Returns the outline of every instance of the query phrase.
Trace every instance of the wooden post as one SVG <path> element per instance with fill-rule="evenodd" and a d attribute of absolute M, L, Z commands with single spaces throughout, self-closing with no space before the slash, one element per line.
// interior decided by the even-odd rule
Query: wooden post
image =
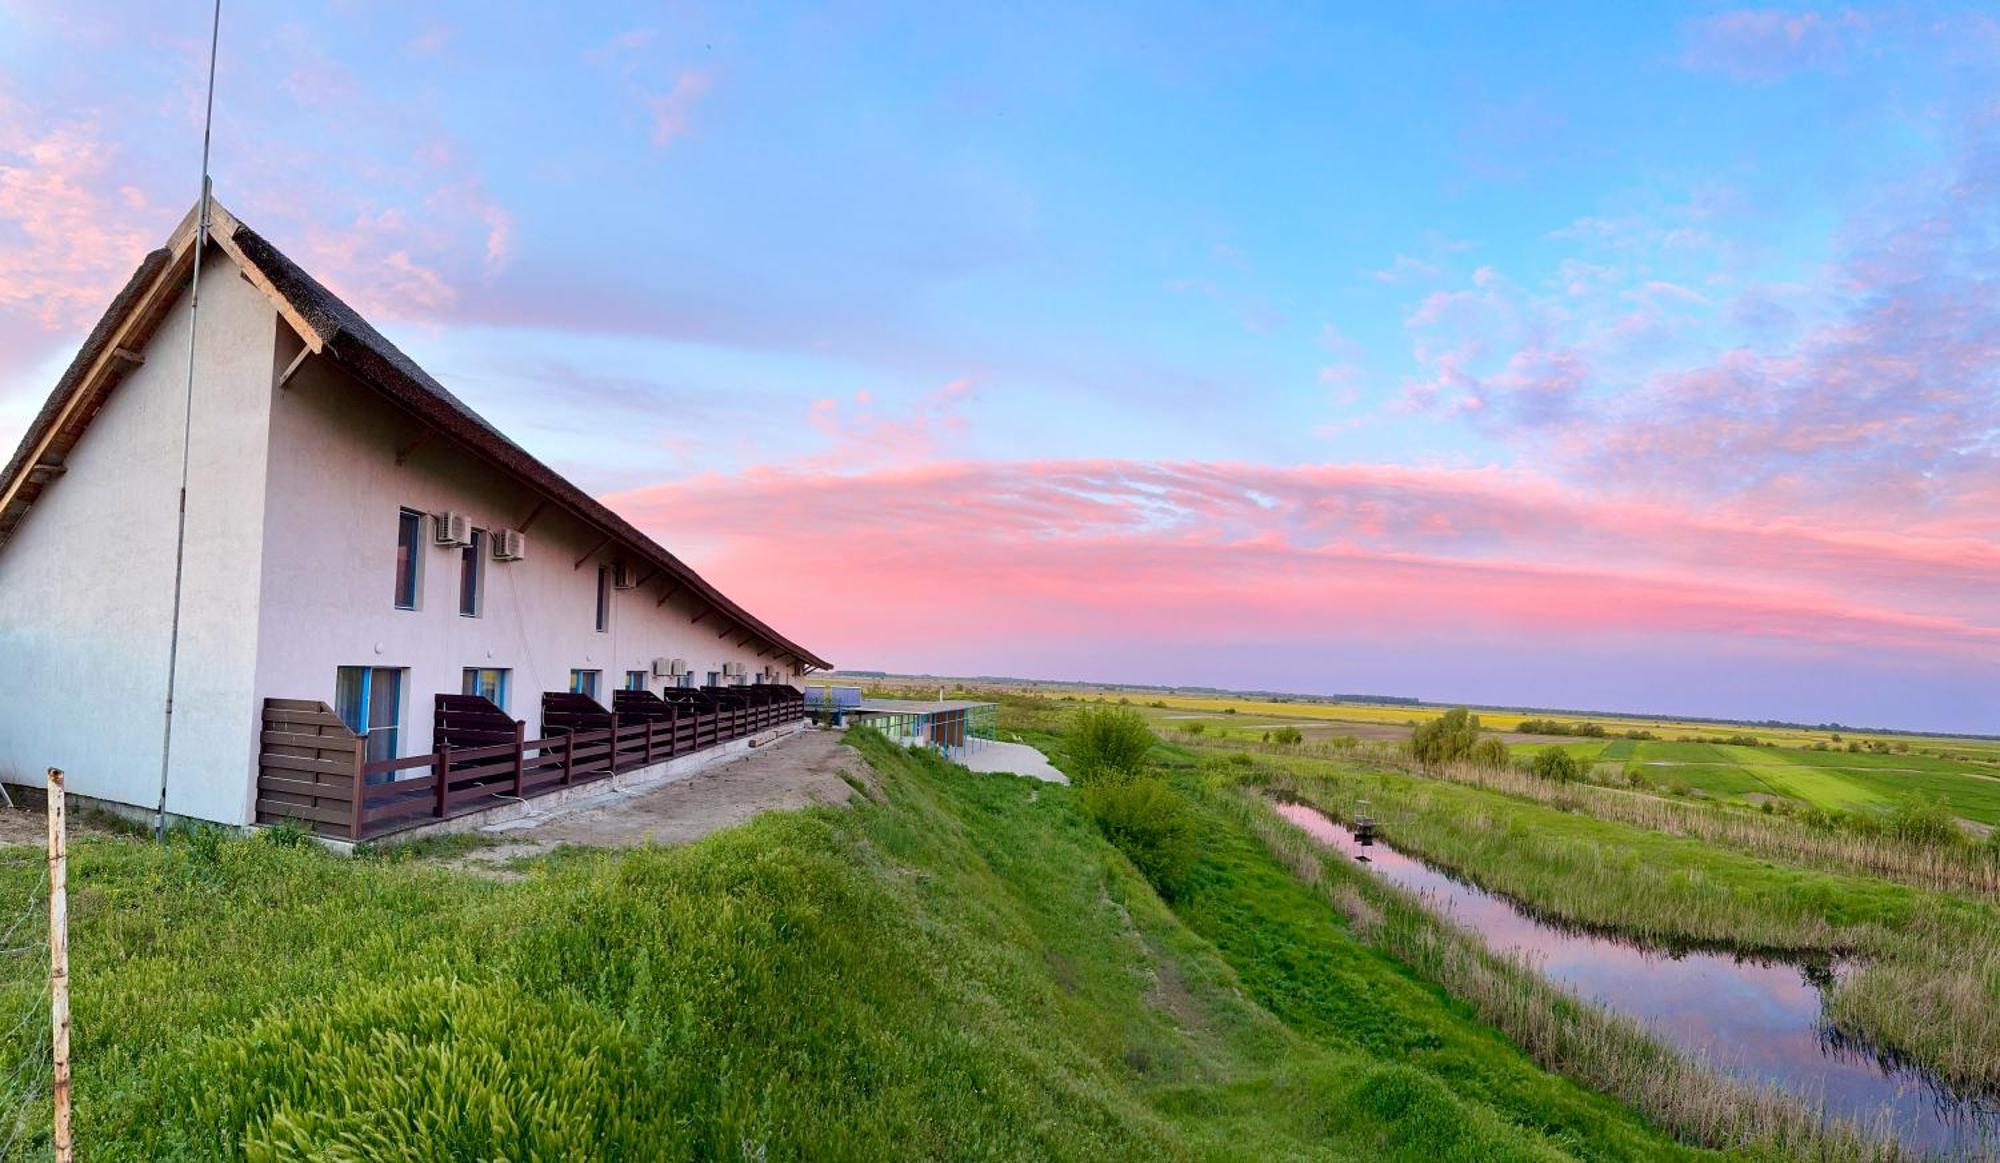
<path fill-rule="evenodd" d="M 47 772 L 50 946 L 50 972 L 54 1100 L 53 1147 L 56 1163 L 72 1162 L 69 997 L 67 939 L 65 785 L 62 771 L 50 767 Z"/>
<path fill-rule="evenodd" d="M 524 799 L 525 737 L 525 721 L 516 720 L 514 725 L 513 780 L 513 794 L 516 799 Z"/>
<path fill-rule="evenodd" d="M 351 815 L 349 840 L 356 843 L 361 842 L 365 821 L 365 775 L 366 751 L 365 740 L 357 738 L 351 772 Z"/>
<path fill-rule="evenodd" d="M 619 715 L 614 711 L 610 717 L 608 767 L 610 773 L 615 774 L 621 769 L 622 756 L 619 735 Z"/>
<path fill-rule="evenodd" d="M 433 760 L 434 771 L 436 780 L 435 809 L 436 816 L 441 819 L 446 817 L 448 808 L 450 749 L 447 743 L 440 741 L 437 745 Z"/>
<path fill-rule="evenodd" d="M 565 728 L 564 733 L 564 757 L 562 773 L 562 784 L 566 787 L 571 785 L 573 777 L 574 754 L 576 733 L 574 728 Z"/>

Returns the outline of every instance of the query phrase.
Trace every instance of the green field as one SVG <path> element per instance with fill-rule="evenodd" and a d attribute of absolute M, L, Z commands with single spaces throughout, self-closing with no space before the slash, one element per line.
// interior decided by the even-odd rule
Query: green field
<path fill-rule="evenodd" d="M 2000 825 L 2000 779 L 1988 768 L 1920 754 L 1882 754 L 1676 741 L 1621 740 L 1515 744 L 1514 754 L 1527 756 L 1548 747 L 1560 747 L 1590 767 L 1593 777 L 1606 782 L 1622 780 L 1664 789 L 1684 788 L 1720 799 L 1754 802 L 1762 798 L 1786 799 L 1825 809 L 1881 811 L 1903 795 L 1942 796 L 1959 816 L 1985 825 Z"/>
<path fill-rule="evenodd" d="M 770 814 L 687 847 L 610 852 L 571 849 L 517 863 L 514 881 L 492 881 L 434 863 L 453 845 L 353 859 L 212 831 L 181 836 L 168 848 L 128 838 L 81 838 L 73 849 L 71 906 L 78 1138 L 93 1159 L 330 1158 L 1074 1159 L 1647 1160 L 1694 1156 L 1626 1106 L 1544 1070 L 1456 1001 L 1365 942 L 1222 812 L 1201 809 L 1199 859 L 1170 908 L 1102 838 L 1069 788 L 977 775 L 857 732 L 855 772 L 875 778 L 849 807 Z M 0 1144 L 47 1150 L 46 1042 L 24 1034 L 46 1010 L 38 978 L 21 972 L 0 982 L 12 1074 Z M 42 872 L 34 848 L 0 849 L 0 895 L 32 900 Z"/>

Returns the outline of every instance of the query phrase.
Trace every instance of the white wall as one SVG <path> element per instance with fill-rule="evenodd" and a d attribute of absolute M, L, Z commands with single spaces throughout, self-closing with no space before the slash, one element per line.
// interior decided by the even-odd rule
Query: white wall
<path fill-rule="evenodd" d="M 536 497 L 441 434 L 417 446 L 400 466 L 395 455 L 421 438 L 421 426 L 325 361 L 311 358 L 274 404 L 256 696 L 318 699 L 334 706 L 337 668 L 345 664 L 406 668 L 402 754 L 418 754 L 431 748 L 433 695 L 460 692 L 464 667 L 496 667 L 511 670 L 508 712 L 539 734 L 541 692 L 568 689 L 571 668 L 602 670 L 600 699 L 607 705 L 627 670 L 648 670 L 654 657 L 685 657 L 700 683 L 726 661 L 740 662 L 753 675 L 774 661 L 755 640 L 739 649 L 740 630 L 719 638 L 722 624 L 683 595 L 657 605 L 670 581 L 656 577 L 638 591 L 614 591 L 609 631 L 595 632 L 596 565 L 619 558 L 619 546 L 610 545 L 575 567 L 602 539 L 552 504 L 543 508 L 528 530 L 526 561 L 486 562 L 484 608 L 477 619 L 459 615 L 459 550 L 431 547 L 426 521 L 418 610 L 399 610 L 393 603 L 398 510 L 464 511 L 480 529 L 517 528 L 537 506 Z"/>
<path fill-rule="evenodd" d="M 145 346 L 145 363 L 127 374 L 67 459 L 67 472 L 46 489 L 0 554 L 0 777 L 38 784 L 46 766 L 62 767 L 75 793 L 149 807 L 157 800 L 186 368 L 187 302 L 184 296 Z M 195 392 L 180 663 L 169 811 L 230 822 L 249 819 L 257 720 L 253 688 L 257 649 L 257 621 L 267 437 L 277 319 L 270 303 L 213 248 L 204 261 Z"/>

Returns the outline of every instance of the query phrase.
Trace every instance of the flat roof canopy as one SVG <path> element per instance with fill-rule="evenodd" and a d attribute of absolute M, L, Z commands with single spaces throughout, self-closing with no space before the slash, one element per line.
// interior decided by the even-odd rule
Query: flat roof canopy
<path fill-rule="evenodd" d="M 843 709 L 849 712 L 869 712 L 909 714 L 935 713 L 996 706 L 996 703 L 973 701 L 936 701 L 914 700 L 871 699 Z"/>

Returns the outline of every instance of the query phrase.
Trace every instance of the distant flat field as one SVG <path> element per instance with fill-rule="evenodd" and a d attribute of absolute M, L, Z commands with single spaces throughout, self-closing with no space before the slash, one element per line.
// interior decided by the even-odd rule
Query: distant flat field
<path fill-rule="evenodd" d="M 1884 808 L 1898 796 L 1914 792 L 1943 795 L 1961 817 L 2000 827 L 2000 741 L 1907 735 L 1858 735 L 1794 728 L 1769 728 L 1602 714 L 1526 713 L 1475 709 L 1485 730 L 1503 738 L 1519 756 L 1558 746 L 1588 766 L 1596 779 L 1623 779 L 1635 772 L 1660 789 L 1682 784 L 1714 797 L 1749 802 L 1773 796 L 1843 810 Z M 1205 737 L 1256 740 L 1283 726 L 1296 727 L 1308 743 L 1346 735 L 1380 743 L 1408 738 L 1411 723 L 1432 720 L 1447 707 L 1328 701 L 1297 701 L 1107 689 L 985 686 L 973 690 L 1016 693 L 1057 700 L 1124 703 L 1146 716 L 1161 732 L 1172 733 L 1198 723 Z M 1521 721 L 1532 718 L 1568 724 L 1599 723 L 1612 738 L 1520 734 Z M 1845 751 L 1848 740 L 1908 746 L 1907 752 L 1883 754 Z M 1776 746 L 1749 746 L 1701 741 L 1745 735 Z M 1618 738 L 1628 731 L 1650 732 L 1658 740 Z M 1831 750 L 1810 750 L 1822 742 Z"/>
<path fill-rule="evenodd" d="M 1617 740 L 1516 745 L 1515 752 L 1525 754 L 1556 745 L 1590 765 L 1597 777 L 1637 775 L 1656 787 L 1686 786 L 1720 799 L 1785 798 L 1824 808 L 1848 810 L 1884 809 L 1898 796 L 1914 793 L 1943 796 L 1959 816 L 1985 824 L 2000 825 L 2000 769 L 1912 753 L 1882 754 L 1685 742 Z"/>

